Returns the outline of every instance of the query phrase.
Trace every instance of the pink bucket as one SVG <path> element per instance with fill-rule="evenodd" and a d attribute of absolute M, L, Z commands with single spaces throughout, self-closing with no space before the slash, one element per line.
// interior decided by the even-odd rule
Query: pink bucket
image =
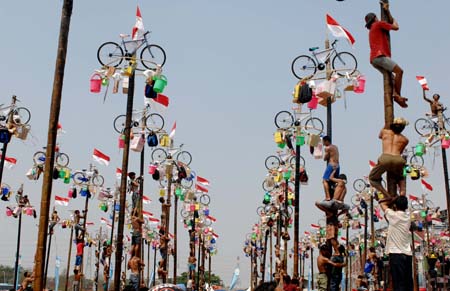
<path fill-rule="evenodd" d="M 450 139 L 445 139 L 444 137 L 441 141 L 441 145 L 443 149 L 448 149 L 450 146 Z"/>
<path fill-rule="evenodd" d="M 25 211 L 26 215 L 32 216 L 33 214 L 33 209 L 29 207 L 28 209 L 27 207 Z"/>
<path fill-rule="evenodd" d="M 68 198 L 73 198 L 73 189 L 71 189 L 73 188 L 69 189 L 68 194 Z"/>
<path fill-rule="evenodd" d="M 13 214 L 11 209 L 9 208 L 6 209 L 6 215 L 9 217 L 13 215 L 11 214 Z"/>
<path fill-rule="evenodd" d="M 315 95 L 314 92 L 311 100 L 311 101 L 307 103 L 307 107 L 312 110 L 316 109 L 318 105 L 318 99 Z"/>
<path fill-rule="evenodd" d="M 96 73 L 97 74 L 92 75 L 90 81 L 90 92 L 95 93 L 100 93 L 101 89 L 102 81 L 102 79 L 100 75 Z"/>
<path fill-rule="evenodd" d="M 149 174 L 154 174 L 156 169 L 157 169 L 157 166 L 153 164 L 152 163 L 149 167 Z"/>
<path fill-rule="evenodd" d="M 365 76 L 361 75 L 357 77 L 357 79 L 358 85 L 354 87 L 354 92 L 357 93 L 364 93 L 365 89 L 365 83 L 366 81 Z"/>
<path fill-rule="evenodd" d="M 118 145 L 119 149 L 123 149 L 125 145 L 124 136 L 122 135 L 120 135 L 118 141 Z"/>
<path fill-rule="evenodd" d="M 190 210 L 191 212 L 195 211 L 195 204 L 190 204 Z"/>

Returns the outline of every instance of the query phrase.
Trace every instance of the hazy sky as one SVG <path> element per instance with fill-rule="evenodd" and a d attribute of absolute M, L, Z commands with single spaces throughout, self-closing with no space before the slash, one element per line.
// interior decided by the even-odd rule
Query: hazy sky
<path fill-rule="evenodd" d="M 340 50 L 350 50 L 358 59 L 360 71 L 367 77 L 366 93 L 362 95 L 349 93 L 333 105 L 333 141 L 340 148 L 342 172 L 346 173 L 350 182 L 369 173 L 368 159 L 376 160 L 380 152 L 378 133 L 383 124 L 382 76 L 370 66 L 367 33 L 363 23 L 366 12 L 379 12 L 378 1 L 350 0 L 339 2 L 333 0 L 239 1 L 136 1 L 98 0 L 94 1 L 75 1 L 71 23 L 60 120 L 67 133 L 59 138 L 62 151 L 70 156 L 72 169 L 86 168 L 89 164 L 94 146 L 112 157 L 109 167 L 98 166 L 110 188 L 114 185 L 116 167 L 120 166 L 122 154 L 117 147 L 117 136 L 111 124 L 116 115 L 125 114 L 126 94 L 109 95 L 103 104 L 103 94 L 90 94 L 89 79 L 94 70 L 100 67 L 96 59 L 97 48 L 105 41 L 119 41 L 118 33 L 130 33 L 135 21 L 136 4 L 140 5 L 145 27 L 152 31 L 151 40 L 166 50 L 168 59 L 163 73 L 168 77 L 167 95 L 171 98 L 171 106 L 164 114 L 167 130 L 177 121 L 176 143 L 183 143 L 193 156 L 192 169 L 211 181 L 211 214 L 218 219 L 215 228 L 220 237 L 218 241 L 219 254 L 213 259 L 213 270 L 229 284 L 237 257 L 241 257 L 242 288 L 248 287 L 249 261 L 242 253 L 243 242 L 253 223 L 257 221 L 256 209 L 261 203 L 264 195 L 261 184 L 265 176 L 264 159 L 275 152 L 273 117 L 277 112 L 292 107 L 291 96 L 296 80 L 290 71 L 291 60 L 314 46 L 323 46 L 326 35 L 325 14 L 329 13 L 355 36 L 357 42 L 352 50 L 343 40 L 339 44 Z M 3 58 L 0 79 L 2 83 L 0 103 L 8 103 L 14 93 L 32 112 L 32 139 L 24 143 L 15 138 L 9 145 L 7 155 L 18 159 L 17 167 L 5 171 L 3 181 L 17 188 L 22 181 L 33 204 L 39 209 L 42 181 L 29 181 L 24 175 L 32 165 L 32 154 L 46 144 L 46 137 L 62 1 L 1 1 L 0 6 L 0 25 L 4 39 L 0 51 Z M 439 92 L 445 104 L 450 87 L 446 53 L 450 50 L 448 38 L 450 30 L 447 14 L 450 4 L 444 0 L 428 1 L 391 1 L 392 14 L 399 21 L 400 31 L 392 33 L 393 57 L 405 71 L 403 93 L 409 100 L 409 108 L 404 111 L 395 106 L 396 115 L 406 117 L 411 123 L 406 132 L 413 146 L 419 139 L 413 128 L 414 120 L 430 109 L 421 97 L 422 91 L 414 76 L 426 75 L 432 92 Z M 300 190 L 300 233 L 322 218 L 322 213 L 313 206 L 314 201 L 323 198 L 321 178 L 325 163 L 310 156 L 304 148 L 310 182 Z M 3 214 L 7 203 L 3 202 L 0 219 L 4 235 L 1 244 L 0 264 L 13 265 L 18 221 Z M 439 149 L 426 154 L 426 163 L 432 174 L 428 180 L 435 188 L 432 197 L 438 205 L 446 205 Z M 22 264 L 27 267 L 32 266 L 37 237 L 37 220 L 25 215 L 23 221 Z M 53 275 L 54 255 L 60 255 L 65 266 L 69 231 L 58 228 L 52 249 L 50 269 Z M 146 174 L 145 193 L 155 201 L 145 209 L 159 215 L 160 209 L 156 183 Z M 185 270 L 188 245 L 186 231 L 181 228 L 179 243 L 179 273 Z M 88 220 L 96 223 L 90 230 L 95 231 L 100 227 L 100 217 L 108 217 L 98 210 L 98 200 L 91 200 Z M 143 77 L 138 77 L 134 104 L 136 109 L 143 108 Z M 57 206 L 62 218 L 68 218 L 68 209 L 82 208 L 84 201 L 79 197 L 66 208 Z M 58 180 L 54 182 L 53 194 L 66 196 L 69 186 Z M 130 153 L 130 170 L 138 171 L 139 154 Z M 421 194 L 418 181 L 408 181 L 408 193 Z M 320 106 L 314 114 L 326 121 L 326 110 Z M 146 164 L 151 159 L 147 153 Z"/>

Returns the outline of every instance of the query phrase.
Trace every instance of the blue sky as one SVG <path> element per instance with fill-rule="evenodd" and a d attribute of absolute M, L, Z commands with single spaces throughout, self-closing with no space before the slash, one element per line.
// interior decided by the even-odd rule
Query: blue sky
<path fill-rule="evenodd" d="M 379 12 L 378 1 L 289 0 L 280 2 L 264 1 L 135 1 L 99 0 L 95 1 L 75 1 L 71 23 L 60 120 L 67 133 L 60 138 L 61 149 L 70 156 L 72 169 L 86 168 L 90 162 L 93 148 L 97 147 L 111 156 L 112 161 L 109 167 L 98 166 L 109 186 L 114 186 L 115 168 L 121 165 L 121 154 L 117 147 L 117 136 L 112 127 L 114 117 L 125 112 L 126 96 L 109 94 L 104 104 L 102 94 L 90 94 L 89 77 L 99 66 L 96 57 L 97 48 L 105 41 L 119 41 L 118 33 L 129 33 L 135 21 L 136 4 L 140 5 L 145 27 L 152 31 L 151 40 L 167 51 L 167 63 L 163 70 L 169 81 L 165 92 L 171 99 L 171 106 L 164 114 L 168 128 L 177 120 L 176 144 L 183 143 L 193 156 L 193 170 L 211 181 L 211 212 L 218 220 L 215 227 L 220 236 L 218 243 L 219 253 L 213 260 L 213 270 L 229 283 L 238 255 L 241 259 L 242 287 L 247 287 L 249 260 L 243 258 L 242 247 L 245 236 L 257 220 L 256 209 L 264 198 L 261 183 L 265 176 L 264 159 L 275 152 L 273 116 L 279 111 L 291 108 L 291 96 L 296 80 L 289 70 L 291 61 L 312 46 L 323 46 L 326 34 L 325 14 L 329 13 L 357 39 L 353 49 L 341 41 L 338 48 L 351 51 L 358 59 L 360 71 L 367 77 L 366 93 L 361 95 L 351 93 L 333 105 L 333 141 L 340 148 L 342 169 L 351 181 L 368 173 L 368 159 L 376 160 L 381 150 L 377 135 L 383 125 L 382 76 L 370 66 L 367 33 L 364 27 L 364 15 L 368 12 Z M 32 112 L 32 141 L 22 142 L 14 138 L 8 149 L 8 155 L 18 159 L 17 167 L 5 171 L 3 181 L 16 188 L 22 181 L 33 204 L 39 205 L 42 181 L 29 181 L 24 175 L 32 165 L 32 154 L 45 145 L 62 1 L 5 1 L 0 4 L 0 23 L 4 40 L 0 50 L 3 59 L 0 74 L 2 82 L 0 103 L 8 103 L 14 93 Z M 446 0 L 430 1 L 392 1 L 391 9 L 401 28 L 392 34 L 393 59 L 405 70 L 403 93 L 410 100 L 408 109 L 395 108 L 397 116 L 405 116 L 411 123 L 406 132 L 413 146 L 419 140 L 411 124 L 430 108 L 421 98 L 422 92 L 414 76 L 426 75 L 432 92 L 439 92 L 445 105 L 450 86 L 446 54 L 450 48 L 448 38 L 450 27 L 446 16 L 450 7 Z M 301 233 L 322 217 L 322 213 L 313 207 L 314 201 L 323 198 L 321 179 L 324 163 L 305 154 L 310 181 L 301 191 L 300 210 Z M 431 174 L 428 180 L 437 189 L 431 194 L 436 204 L 445 205 L 441 158 L 430 151 L 425 158 Z M 17 221 L 2 214 L 0 218 L 7 239 L 0 240 L 0 246 L 4 251 L 0 256 L 0 264 L 13 264 Z M 23 224 L 22 263 L 31 268 L 37 237 L 37 221 L 25 216 Z M 68 231 L 58 229 L 52 255 L 67 256 Z M 146 175 L 145 193 L 155 201 L 146 209 L 159 214 L 156 183 Z M 181 231 L 179 243 L 179 272 L 185 270 L 188 245 L 186 232 Z M 90 214 L 96 230 L 100 225 L 100 213 L 97 200 L 90 203 Z M 135 109 L 142 108 L 144 84 L 141 77 L 136 84 Z M 65 196 L 69 187 L 59 180 L 54 182 L 53 194 Z M 418 182 L 408 181 L 408 193 L 421 194 Z M 139 154 L 131 153 L 130 170 L 138 170 Z M 73 200 L 67 209 L 82 208 L 83 201 Z M 315 114 L 325 121 L 327 112 L 320 106 Z M 66 208 L 58 207 L 62 217 L 69 217 Z"/>

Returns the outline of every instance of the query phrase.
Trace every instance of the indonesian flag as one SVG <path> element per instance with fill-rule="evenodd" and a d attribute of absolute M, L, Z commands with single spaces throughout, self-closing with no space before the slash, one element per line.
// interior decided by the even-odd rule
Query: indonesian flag
<path fill-rule="evenodd" d="M 108 166 L 110 161 L 110 157 L 106 155 L 97 149 L 94 148 L 93 155 L 93 157 L 94 161 L 98 162 L 98 163 L 103 165 Z"/>
<path fill-rule="evenodd" d="M 304 234 L 308 236 L 309 234 L 310 236 L 310 232 L 308 231 L 304 231 Z"/>
<path fill-rule="evenodd" d="M 195 185 L 195 189 L 199 191 L 204 193 L 208 193 L 210 191 L 206 188 L 201 186 L 202 185 L 196 184 Z"/>
<path fill-rule="evenodd" d="M 212 236 L 217 239 L 218 237 L 219 239 L 219 235 L 214 232 L 213 231 Z"/>
<path fill-rule="evenodd" d="M 122 170 L 120 168 L 116 168 L 116 178 L 119 179 L 120 179 L 122 174 Z"/>
<path fill-rule="evenodd" d="M 147 218 L 153 216 L 153 213 L 143 210 L 142 212 L 143 216 Z"/>
<path fill-rule="evenodd" d="M 198 176 L 197 177 L 197 183 L 199 183 L 205 186 L 209 186 L 210 184 L 210 182 L 206 179 L 202 177 Z"/>
<path fill-rule="evenodd" d="M 365 224 L 361 223 L 361 225 L 360 223 L 361 227 L 365 227 Z"/>
<path fill-rule="evenodd" d="M 341 237 L 340 239 L 344 241 L 348 240 L 345 238 L 347 237 Z"/>
<path fill-rule="evenodd" d="M 410 201 L 411 200 L 417 201 L 418 199 L 418 197 L 410 194 L 409 197 Z"/>
<path fill-rule="evenodd" d="M 150 217 L 148 219 L 149 222 L 154 223 L 158 223 L 160 220 L 156 218 Z"/>
<path fill-rule="evenodd" d="M 422 86 L 423 90 L 429 90 L 429 89 L 426 78 L 423 76 L 416 76 L 416 78 L 421 86 Z"/>
<path fill-rule="evenodd" d="M 146 204 L 150 204 L 151 203 L 151 199 L 148 197 L 144 195 L 143 198 L 143 203 Z"/>
<path fill-rule="evenodd" d="M 371 171 L 373 168 L 374 167 L 378 164 L 377 163 L 371 160 L 369 160 L 369 167 Z"/>
<path fill-rule="evenodd" d="M 101 219 L 101 223 L 106 224 L 110 223 L 109 222 L 109 220 L 103 217 Z"/>
<path fill-rule="evenodd" d="M 218 220 L 216 218 L 209 215 L 207 215 L 206 218 L 213 222 L 216 222 Z"/>
<path fill-rule="evenodd" d="M 133 28 L 132 29 L 132 39 L 137 41 L 139 32 L 141 32 L 141 34 L 144 30 L 144 26 L 139 6 L 137 6 L 136 17 L 136 22 Z"/>
<path fill-rule="evenodd" d="M 168 97 L 165 95 L 161 94 L 157 94 L 157 97 L 155 98 L 145 98 L 145 100 L 144 101 L 146 105 L 150 105 L 154 110 L 160 112 L 164 112 L 165 110 L 169 105 L 169 97 Z"/>
<path fill-rule="evenodd" d="M 60 196 L 56 196 L 55 194 L 55 203 L 56 205 L 67 206 L 69 205 L 69 198 L 65 198 Z"/>
<path fill-rule="evenodd" d="M 346 29 L 339 25 L 339 23 L 328 14 L 326 16 L 326 20 L 328 28 L 334 37 L 339 38 L 339 37 L 343 37 L 347 39 L 352 46 L 355 42 L 355 40 L 353 36 Z"/>
<path fill-rule="evenodd" d="M 157 94 L 157 97 L 154 99 L 152 99 L 153 101 L 162 105 L 165 107 L 168 107 L 169 105 L 169 98 L 166 96 L 161 94 Z"/>
<path fill-rule="evenodd" d="M 94 224 L 94 222 L 86 222 L 86 225 L 89 226 L 93 226 Z"/>
<path fill-rule="evenodd" d="M 14 166 L 16 165 L 17 161 L 15 158 L 9 157 L 6 156 L 5 159 L 5 163 L 4 165 L 9 169 L 10 169 Z M 1 153 L 0 155 L 0 159 L 2 157 Z"/>
<path fill-rule="evenodd" d="M 422 188 L 425 190 L 426 189 L 430 191 L 434 190 L 433 189 L 433 187 L 423 179 L 421 179 Z"/>
<path fill-rule="evenodd" d="M 320 229 L 320 225 L 315 224 L 311 224 L 311 228 L 316 229 Z"/>
<path fill-rule="evenodd" d="M 176 128 L 176 121 L 175 121 L 172 128 L 170 133 L 169 136 L 171 139 L 175 136 Z"/>

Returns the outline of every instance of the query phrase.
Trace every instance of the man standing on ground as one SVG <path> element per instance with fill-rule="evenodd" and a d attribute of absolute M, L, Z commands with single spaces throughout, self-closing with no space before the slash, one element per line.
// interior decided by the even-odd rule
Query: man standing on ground
<path fill-rule="evenodd" d="M 369 175 L 369 179 L 371 186 L 382 193 L 385 196 L 376 198 L 387 199 L 397 196 L 397 186 L 399 187 L 399 191 L 402 196 L 406 195 L 406 181 L 403 175 L 403 169 L 406 163 L 406 162 L 402 156 L 403 151 L 407 145 L 409 141 L 405 136 L 401 134 L 408 122 L 403 118 L 395 118 L 389 129 L 385 127 L 380 132 L 379 137 L 382 141 L 382 155 L 379 157 L 377 165 L 372 169 Z M 386 190 L 382 185 L 382 175 L 387 172 L 388 187 L 390 184 L 392 189 Z M 393 180 L 396 183 L 388 183 Z"/>
<path fill-rule="evenodd" d="M 365 16 L 366 28 L 369 29 L 370 60 L 371 64 L 377 69 L 381 71 L 386 71 L 395 75 L 394 80 L 394 84 L 393 97 L 394 101 L 404 108 L 408 107 L 407 102 L 407 98 L 401 96 L 403 70 L 391 59 L 391 51 L 387 34 L 391 30 L 398 30 L 399 26 L 396 20 L 392 18 L 389 9 L 389 3 L 383 3 L 383 8 L 391 21 L 392 24 L 384 21 L 379 21 L 375 13 L 369 13 Z"/>
<path fill-rule="evenodd" d="M 410 227 L 410 216 L 405 212 L 408 207 L 408 199 L 404 196 L 399 196 L 394 201 L 395 211 L 389 208 L 386 202 L 381 202 L 380 204 L 385 214 L 385 216 L 389 224 L 386 245 L 386 252 L 389 256 L 389 263 L 393 284 L 393 290 L 398 291 L 413 291 L 412 264 L 411 236 Z"/>

